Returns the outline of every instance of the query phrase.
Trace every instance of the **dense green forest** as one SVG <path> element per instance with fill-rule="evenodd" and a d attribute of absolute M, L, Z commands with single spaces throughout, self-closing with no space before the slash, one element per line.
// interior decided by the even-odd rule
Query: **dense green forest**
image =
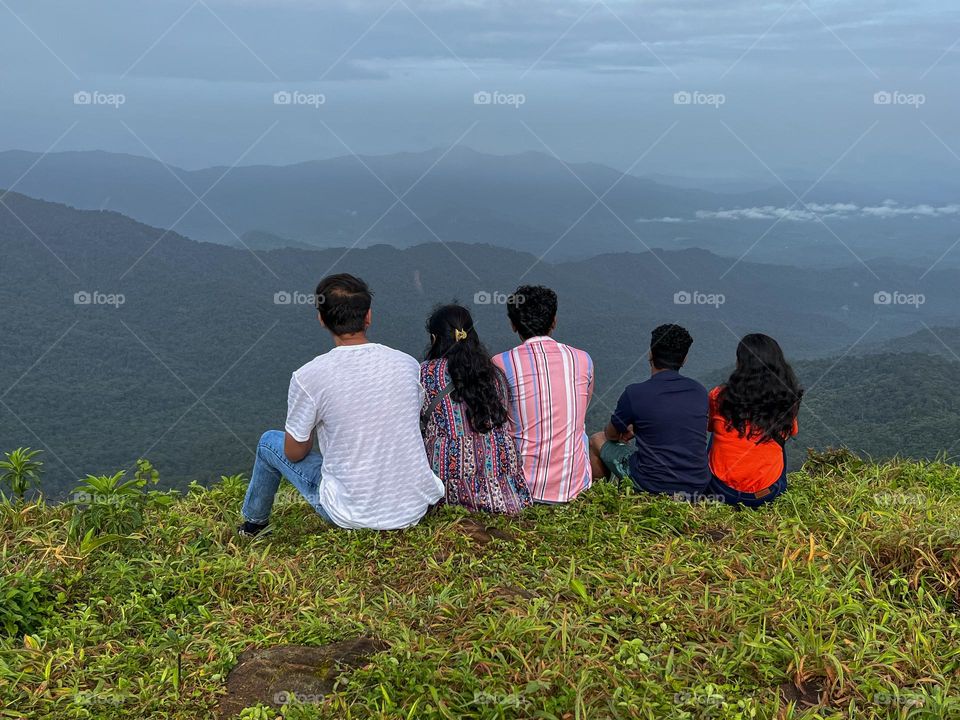
<path fill-rule="evenodd" d="M 957 402 L 948 389 L 957 386 L 958 362 L 949 354 L 901 357 L 918 340 L 893 341 L 923 324 L 939 329 L 960 315 L 954 270 L 933 271 L 922 282 L 929 299 L 921 308 L 876 306 L 872 298 L 878 287 L 909 287 L 920 271 L 892 265 L 881 286 L 862 266 L 819 271 L 743 262 L 731 270 L 731 260 L 697 250 L 600 256 L 582 261 L 550 264 L 530 255 L 492 246 L 426 244 L 403 250 L 381 246 L 351 251 L 287 249 L 257 252 L 198 242 L 137 223 L 117 213 L 77 210 L 11 193 L 0 210 L 0 332 L 0 449 L 28 446 L 44 450 L 44 493 L 59 498 L 86 474 L 114 473 L 146 455 L 161 471 L 163 482 L 178 487 L 249 469 L 256 440 L 264 429 L 281 426 L 290 371 L 331 346 L 306 299 L 320 276 L 335 269 L 364 276 L 375 290 L 373 338 L 419 356 L 426 343 L 424 320 L 434 303 L 458 299 L 470 306 L 491 353 L 515 344 L 503 306 L 483 299 L 512 291 L 520 279 L 552 285 L 561 296 L 557 338 L 590 351 L 596 363 L 597 385 L 589 423 L 601 428 L 625 384 L 645 378 L 648 332 L 660 322 L 682 322 L 696 337 L 687 372 L 708 384 L 719 382 L 732 359 L 739 334 L 766 331 L 779 338 L 810 390 L 797 449 L 845 444 L 881 457 L 896 454 L 929 458 L 953 446 L 957 438 Z M 675 294 L 688 291 L 722 293 L 725 300 L 720 306 L 675 303 Z M 96 293 L 105 304 L 75 302 L 76 293 Z M 925 348 L 942 344 L 927 337 Z"/>
<path fill-rule="evenodd" d="M 918 353 L 903 353 L 798 363 L 797 371 L 811 390 L 805 397 L 800 419 L 801 429 L 791 454 L 795 467 L 807 448 L 823 448 L 842 445 L 874 458 L 888 458 L 895 455 L 927 459 L 944 458 L 955 463 L 960 453 L 960 395 L 954 391 L 960 381 L 960 362 L 951 357 L 935 357 Z"/>

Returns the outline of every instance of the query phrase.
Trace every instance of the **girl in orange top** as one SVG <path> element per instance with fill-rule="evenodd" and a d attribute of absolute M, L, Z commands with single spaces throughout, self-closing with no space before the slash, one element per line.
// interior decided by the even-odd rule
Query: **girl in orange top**
<path fill-rule="evenodd" d="M 737 365 L 727 382 L 710 392 L 709 429 L 712 434 L 709 461 L 712 476 L 707 492 L 729 504 L 757 507 L 773 500 L 785 491 L 787 485 L 785 441 L 798 433 L 797 417 L 803 390 L 777 342 L 765 334 L 749 334 L 741 340 L 737 349 Z"/>

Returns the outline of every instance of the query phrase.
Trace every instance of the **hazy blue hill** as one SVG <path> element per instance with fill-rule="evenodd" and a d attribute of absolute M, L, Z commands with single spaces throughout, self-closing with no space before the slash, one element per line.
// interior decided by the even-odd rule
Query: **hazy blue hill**
<path fill-rule="evenodd" d="M 502 304 L 475 304 L 475 293 L 509 293 L 529 267 L 525 282 L 549 284 L 560 292 L 559 339 L 589 350 L 595 359 L 598 381 L 590 425 L 603 424 L 624 384 L 646 376 L 645 349 L 652 326 L 667 321 L 684 322 L 696 337 L 688 371 L 705 380 L 730 363 L 739 334 L 757 330 L 775 333 L 793 359 L 840 353 L 876 321 L 876 341 L 903 334 L 902 328 L 958 315 L 951 271 L 934 272 L 926 280 L 932 300 L 919 310 L 876 307 L 872 302 L 873 287 L 860 287 L 857 303 L 850 300 L 849 291 L 864 280 L 862 267 L 824 273 L 742 262 L 719 286 L 715 282 L 731 261 L 702 251 L 623 254 L 570 263 L 537 263 L 535 256 L 492 245 L 430 243 L 402 249 L 380 244 L 355 251 L 287 249 L 255 252 L 192 240 L 133 221 L 115 212 L 83 211 L 10 193 L 0 208 L 0 331 L 8 340 L 0 345 L 0 392 L 12 412 L 0 406 L 0 447 L 46 447 L 48 490 L 68 489 L 78 475 L 116 471 L 145 453 L 159 466 L 166 481 L 176 484 L 248 469 L 251 448 L 262 430 L 282 424 L 289 372 L 331 345 L 305 298 L 321 275 L 337 269 L 366 277 L 376 291 L 374 339 L 419 356 L 426 342 L 423 321 L 435 303 L 457 299 L 470 306 L 491 352 L 515 345 Z M 725 292 L 722 307 L 673 304 L 676 291 Z M 123 305 L 76 305 L 75 292 L 123 294 Z M 954 442 L 940 433 L 925 444 L 890 448 L 909 452 Z M 869 371 L 847 357 L 851 378 Z M 859 397 L 830 399 L 831 407 L 842 408 Z M 841 408 L 831 424 L 846 432 Z M 661 260 L 677 271 L 682 283 L 664 270 Z M 918 407 L 903 413 L 927 413 L 932 408 Z"/>
<path fill-rule="evenodd" d="M 243 166 L 232 169 L 216 167 L 192 171 L 165 167 L 155 160 L 103 153 L 53 153 L 44 157 L 26 152 L 0 153 L 0 186 L 9 186 L 27 173 L 16 189 L 27 194 L 88 209 L 107 207 L 160 227 L 169 227 L 185 214 L 177 229 L 198 238 L 233 243 L 233 234 L 259 230 L 326 247 L 351 244 L 377 221 L 365 244 L 380 242 L 416 219 L 400 204 L 384 216 L 399 194 L 416 214 L 429 222 L 480 216 L 520 227 L 519 235 L 511 239 L 511 246 L 525 250 L 544 250 L 596 201 L 584 184 L 600 195 L 621 177 L 615 170 L 594 164 L 574 167 L 579 180 L 556 159 L 536 153 L 508 156 L 485 155 L 462 147 L 445 154 L 441 151 L 358 158 L 347 156 L 286 166 Z M 673 188 L 628 175 L 605 200 L 629 219 L 648 213 L 693 213 L 697 208 L 719 206 L 711 193 Z M 601 223 L 593 232 L 608 233 L 617 229 L 605 211 L 595 213 Z M 204 196 L 204 203 L 226 223 L 227 228 L 202 205 L 189 210 L 196 200 L 187 189 Z M 557 253 L 570 253 L 578 239 L 576 234 Z M 532 234 L 537 242 L 524 242 L 524 234 Z"/>
<path fill-rule="evenodd" d="M 32 196 L 64 203 L 78 208 L 118 210 L 129 216 L 158 227 L 170 227 L 196 200 L 180 181 L 185 182 L 190 173 L 178 168 L 167 168 L 153 159 L 131 155 L 96 151 L 50 153 L 46 155 L 21 151 L 0 152 L 0 186 L 7 188 L 19 180 L 17 190 Z"/>
<path fill-rule="evenodd" d="M 948 359 L 956 360 L 960 355 L 960 328 L 947 326 L 930 326 L 909 335 L 888 340 L 872 345 L 865 349 L 864 353 L 919 353 L 942 356 Z"/>
<path fill-rule="evenodd" d="M 459 147 L 450 150 L 363 157 L 345 156 L 281 166 L 216 167 L 193 170 L 165 166 L 155 159 L 100 152 L 33 153 L 14 151 L 0 153 L 0 187 L 13 185 L 24 194 L 87 209 L 111 209 L 157 227 L 171 228 L 197 239 L 236 245 L 247 232 L 262 232 L 302 244 L 324 248 L 384 243 L 405 246 L 441 239 L 448 242 L 488 242 L 561 260 L 608 252 L 700 247 L 735 258 L 749 250 L 752 261 L 824 267 L 848 264 L 855 260 L 848 248 L 866 260 L 883 254 L 929 266 L 955 239 L 958 221 L 951 217 L 928 219 L 919 225 L 913 217 L 830 220 L 830 228 L 815 222 L 782 222 L 772 229 L 770 219 L 732 221 L 698 218 L 699 211 L 771 206 L 789 209 L 797 199 L 780 184 L 743 192 L 717 192 L 665 184 L 593 163 L 566 164 L 547 154 L 490 155 Z M 851 193 L 843 186 L 817 188 L 806 201 L 881 203 L 887 196 L 865 187 Z M 951 267 L 960 261 L 949 254 L 942 262 Z"/>
<path fill-rule="evenodd" d="M 307 249 L 317 249 L 309 244 L 277 236 L 267 232 L 261 231 L 251 231 L 244 234 L 242 238 L 235 244 L 237 247 L 246 248 L 252 250 L 271 250 L 288 248 Z"/>
<path fill-rule="evenodd" d="M 760 208 L 805 209 L 787 189 L 775 182 L 759 190 L 719 192 L 666 184 L 593 163 L 566 164 L 551 156 L 533 151 L 515 155 L 489 155 L 458 146 L 453 149 L 364 157 L 345 156 L 281 166 L 216 167 L 193 170 L 165 166 L 154 159 L 102 152 L 34 153 L 15 151 L 0 153 L 0 187 L 12 185 L 29 195 L 86 209 L 112 209 L 156 227 L 171 228 L 197 239 L 239 246 L 244 234 L 262 232 L 301 245 L 325 248 L 387 243 L 404 247 L 425 242 L 489 242 L 536 255 L 549 251 L 553 260 L 568 260 L 609 252 L 702 248 L 732 258 L 748 253 L 753 261 L 814 267 L 832 267 L 887 256 L 928 268 L 954 241 L 960 225 L 956 216 L 919 219 L 913 216 L 828 218 L 830 223 L 783 221 L 774 226 L 769 218 L 728 220 L 699 217 L 701 211 Z M 824 184 L 805 198 L 806 202 L 879 204 L 890 196 L 875 188 Z M 941 266 L 956 268 L 960 257 L 947 253 Z M 915 202 L 937 202 L 933 195 Z"/>

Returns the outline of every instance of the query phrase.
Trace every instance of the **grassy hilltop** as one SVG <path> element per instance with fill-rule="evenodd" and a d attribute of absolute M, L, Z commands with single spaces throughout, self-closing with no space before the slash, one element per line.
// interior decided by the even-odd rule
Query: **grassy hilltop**
<path fill-rule="evenodd" d="M 111 521 L 109 508 L 85 520 L 86 539 L 70 530 L 74 507 L 33 504 L 0 507 L 0 717 L 39 720 L 216 717 L 228 673 L 246 647 L 286 644 L 319 645 L 361 636 L 377 638 L 389 647 L 342 676 L 333 693 L 275 711 L 262 705 L 240 713 L 251 720 L 332 718 L 960 718 L 960 467 L 940 464 L 866 464 L 845 453 L 813 457 L 772 510 L 753 512 L 620 494 L 610 484 L 596 487 L 569 507 L 534 509 L 518 520 L 487 518 L 483 529 L 448 507 L 406 532 L 345 532 L 327 528 L 289 492 L 278 505 L 275 534 L 250 543 L 233 535 L 244 487 L 237 477 L 167 502 L 150 502 L 133 534 L 102 534 Z"/>

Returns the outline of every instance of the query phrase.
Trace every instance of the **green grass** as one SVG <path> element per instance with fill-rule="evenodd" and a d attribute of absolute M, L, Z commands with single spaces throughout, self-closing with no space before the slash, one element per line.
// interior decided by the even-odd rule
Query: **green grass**
<path fill-rule="evenodd" d="M 68 539 L 69 507 L 37 505 L 0 508 L 0 603 L 0 717 L 60 720 L 75 718 L 206 718 L 214 715 L 227 674 L 244 648 L 285 643 L 318 645 L 365 634 L 382 638 L 391 647 L 348 675 L 324 702 L 286 708 L 283 718 L 960 718 L 960 467 L 938 464 L 865 464 L 843 455 L 816 459 L 791 478 L 791 490 L 770 509 L 754 512 L 618 493 L 611 485 L 597 486 L 569 507 L 535 508 L 518 520 L 487 519 L 513 537 L 481 544 L 462 532 L 462 512 L 447 508 L 410 531 L 379 533 L 330 530 L 287 490 L 272 537 L 249 542 L 233 535 L 244 486 L 234 482 L 192 492 L 166 508 L 153 509 L 139 534 L 97 546 Z M 796 707 L 784 697 L 784 684 L 812 693 L 822 688 L 825 707 Z M 277 718 L 280 713 L 262 708 L 245 711 L 248 718 Z"/>

